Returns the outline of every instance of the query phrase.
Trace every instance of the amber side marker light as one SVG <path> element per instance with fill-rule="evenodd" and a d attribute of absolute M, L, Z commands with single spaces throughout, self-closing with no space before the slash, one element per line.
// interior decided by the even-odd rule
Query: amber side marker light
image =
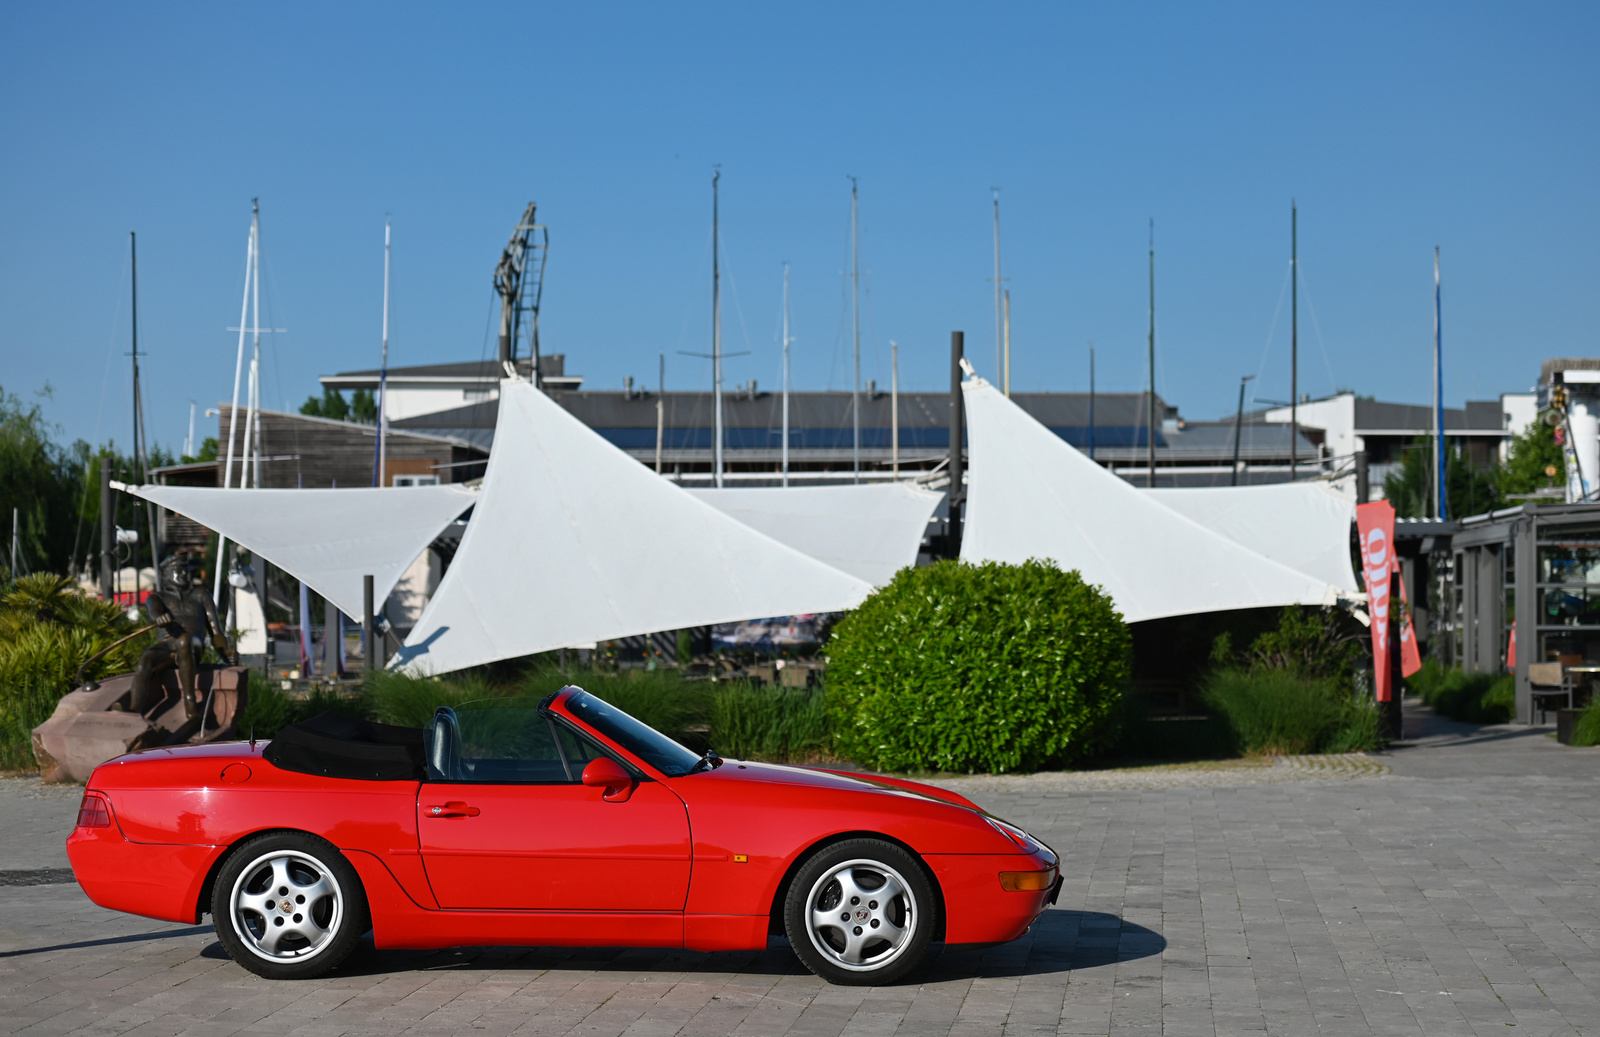
<path fill-rule="evenodd" d="M 99 793 L 87 792 L 81 802 L 77 820 L 77 828 L 106 828 L 112 825 L 109 803 Z"/>
<path fill-rule="evenodd" d="M 1042 871 L 1011 871 L 998 873 L 1002 890 L 1014 892 L 1033 892 L 1046 891 L 1053 886 L 1056 876 L 1056 869 L 1052 868 Z"/>

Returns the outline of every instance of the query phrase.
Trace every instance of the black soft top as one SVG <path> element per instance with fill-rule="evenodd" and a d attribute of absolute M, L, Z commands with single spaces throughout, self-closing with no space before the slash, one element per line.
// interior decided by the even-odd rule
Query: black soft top
<path fill-rule="evenodd" d="M 262 753 L 263 759 L 284 770 L 336 778 L 381 781 L 426 779 L 426 769 L 423 730 L 371 722 L 330 710 L 304 721 L 282 728 Z"/>

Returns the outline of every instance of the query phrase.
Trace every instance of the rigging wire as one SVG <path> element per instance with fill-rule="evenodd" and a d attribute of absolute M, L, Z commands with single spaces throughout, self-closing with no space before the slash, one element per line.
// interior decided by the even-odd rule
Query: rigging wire
<path fill-rule="evenodd" d="M 111 293 L 116 300 L 107 340 L 106 359 L 99 403 L 97 407 L 93 438 L 97 441 L 103 424 L 106 394 L 108 389 L 110 372 L 115 364 L 115 351 L 124 299 L 121 291 Z M 86 476 L 83 501 L 80 505 L 72 555 L 72 563 L 75 568 L 79 542 L 81 535 L 91 478 Z M 131 258 L 125 255 L 116 282 L 118 286 L 126 280 Z M 91 461 L 95 455 L 95 448 L 91 448 Z M 113 462 L 116 455 L 112 449 Z"/>
<path fill-rule="evenodd" d="M 1304 282 L 1308 305 L 1313 321 L 1313 327 L 1316 333 L 1319 346 L 1328 376 L 1330 392 L 1336 392 L 1338 387 L 1325 346 L 1311 295 L 1308 280 L 1302 267 L 1300 271 L 1300 279 Z"/>
<path fill-rule="evenodd" d="M 1265 369 L 1270 352 L 1270 347 L 1274 336 L 1277 323 L 1281 314 L 1284 299 L 1287 295 L 1292 267 L 1286 265 L 1283 279 L 1278 300 L 1263 350 L 1261 360 L 1254 378 L 1261 385 L 1260 379 Z"/>

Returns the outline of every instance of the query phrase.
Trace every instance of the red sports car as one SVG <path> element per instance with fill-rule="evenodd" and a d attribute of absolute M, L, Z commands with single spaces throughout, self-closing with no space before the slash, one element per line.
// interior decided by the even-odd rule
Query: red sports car
<path fill-rule="evenodd" d="M 570 686 L 544 699 L 491 699 L 438 710 L 427 731 L 373 724 L 330 713 L 284 730 L 272 741 L 147 750 L 113 760 L 93 772 L 67 849 L 78 881 L 92 900 L 105 907 L 171 921 L 195 922 L 210 911 L 221 943 L 236 962 L 267 978 L 309 978 L 335 968 L 369 929 L 379 948 L 434 948 L 468 945 L 643 946 L 720 950 L 760 949 L 781 933 L 807 968 L 835 984 L 887 983 L 915 969 L 935 942 L 958 945 L 1005 942 L 1021 936 L 1059 892 L 1058 858 L 1050 848 L 952 792 L 900 779 L 730 760 L 693 752 L 596 697 Z"/>

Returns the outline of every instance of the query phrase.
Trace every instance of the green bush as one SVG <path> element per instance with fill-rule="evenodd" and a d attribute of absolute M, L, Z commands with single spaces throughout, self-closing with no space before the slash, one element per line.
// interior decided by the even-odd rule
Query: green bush
<path fill-rule="evenodd" d="M 475 673 L 456 674 L 447 679 L 422 678 L 395 671 L 380 671 L 366 679 L 365 690 L 368 707 L 374 719 L 383 723 L 419 728 L 427 727 L 438 706 L 455 706 L 466 701 L 502 695 L 514 695 L 518 693 L 514 687 L 495 687 Z"/>
<path fill-rule="evenodd" d="M 257 674 L 252 674 L 246 706 L 236 725 L 237 738 L 271 739 L 284 727 L 330 710 L 365 719 L 373 719 L 366 697 L 343 695 L 322 689 L 313 689 L 304 699 L 291 697 L 278 688 L 269 684 Z"/>
<path fill-rule="evenodd" d="M 1466 673 L 1458 669 L 1442 667 L 1432 658 L 1424 661 L 1422 668 L 1406 680 L 1407 687 L 1417 693 L 1423 702 L 1439 714 L 1461 721 L 1484 724 L 1508 723 L 1514 714 L 1514 677 L 1509 674 Z"/>
<path fill-rule="evenodd" d="M 1285 754 L 1368 751 L 1381 747 L 1379 716 L 1374 702 L 1347 690 L 1349 686 L 1330 679 L 1307 678 L 1287 669 L 1265 668 L 1253 671 L 1230 667 L 1215 671 L 1203 685 L 1202 696 L 1214 717 L 1224 720 L 1235 750 L 1242 753 Z"/>
<path fill-rule="evenodd" d="M 1579 718 L 1575 726 L 1570 744 L 1576 747 L 1587 747 L 1600 745 L 1600 699 L 1593 699 Z"/>
<path fill-rule="evenodd" d="M 1074 572 L 1063 572 L 1048 562 L 971 565 L 948 561 L 903 570 L 838 624 L 828 645 L 827 699 L 837 750 L 864 765 L 889 770 L 981 771 L 999 773 L 1071 764 L 1103 748 L 1109 742 L 1130 668 L 1130 633 L 1108 597 Z"/>
<path fill-rule="evenodd" d="M 733 758 L 782 762 L 818 762 L 831 756 L 831 737 L 825 697 L 822 691 L 734 683 L 718 685 L 711 698 L 709 742 L 722 754 Z"/>
<path fill-rule="evenodd" d="M 0 601 L 0 770 L 35 770 L 31 745 L 31 730 L 50 717 L 61 697 L 73 690 L 79 665 L 137 629 L 116 604 L 79 595 L 67 577 L 45 573 L 19 577 Z M 98 678 L 131 670 L 154 636 L 146 633 L 112 649 L 102 660 L 85 669 L 85 677 Z"/>
<path fill-rule="evenodd" d="M 558 670 L 552 667 L 536 667 L 507 682 L 494 683 L 480 673 L 471 671 L 438 678 L 425 678 L 392 671 L 377 673 L 367 682 L 367 698 L 374 720 L 418 728 L 428 724 L 437 706 L 456 706 L 466 701 L 503 696 L 540 698 L 571 683 L 629 713 L 643 722 L 693 748 L 705 749 L 709 686 L 683 681 L 675 670 L 643 671 Z"/>

